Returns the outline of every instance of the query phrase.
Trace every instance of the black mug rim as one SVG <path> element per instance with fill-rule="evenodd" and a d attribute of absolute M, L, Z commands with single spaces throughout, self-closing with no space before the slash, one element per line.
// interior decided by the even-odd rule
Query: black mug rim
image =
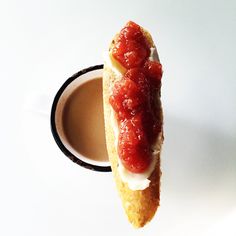
<path fill-rule="evenodd" d="M 86 68 L 79 71 L 67 79 L 62 85 L 56 94 L 53 101 L 51 109 L 50 122 L 51 131 L 55 141 L 62 152 L 71 160 L 75 163 L 87 169 L 102 172 L 111 172 L 111 166 L 100 166 L 88 163 L 82 160 L 77 157 L 67 149 L 61 140 L 56 128 L 55 119 L 56 110 L 58 102 L 62 94 L 69 84 L 79 77 L 80 76 L 91 71 L 96 70 L 103 69 L 103 64 L 99 64 L 101 65 L 97 65 Z"/>

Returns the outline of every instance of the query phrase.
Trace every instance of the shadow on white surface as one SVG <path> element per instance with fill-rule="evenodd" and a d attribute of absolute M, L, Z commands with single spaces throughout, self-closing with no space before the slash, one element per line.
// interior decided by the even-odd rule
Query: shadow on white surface
<path fill-rule="evenodd" d="M 166 227 L 171 233 L 167 234 L 163 228 L 163 235 L 168 235 L 172 235 L 177 232 L 181 235 L 202 235 L 205 230 L 230 212 L 236 205 L 236 160 L 235 137 L 229 136 L 207 126 L 202 126 L 187 120 L 177 119 L 166 115 L 165 120 L 165 139 L 162 160 L 162 168 L 163 172 L 162 181 L 162 202 L 161 211 L 164 215 Z"/>

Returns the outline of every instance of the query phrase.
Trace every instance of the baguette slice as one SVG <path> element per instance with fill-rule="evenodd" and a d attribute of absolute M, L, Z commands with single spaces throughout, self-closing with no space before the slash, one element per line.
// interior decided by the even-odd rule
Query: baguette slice
<path fill-rule="evenodd" d="M 130 222 L 135 228 L 143 227 L 144 225 L 152 219 L 159 205 L 160 199 L 160 179 L 161 175 L 160 164 L 160 155 L 161 147 L 163 140 L 163 131 L 160 132 L 156 142 L 155 147 L 156 148 L 154 158 L 156 158 L 156 162 L 155 167 L 149 178 L 150 182 L 149 187 L 143 190 L 136 190 L 134 191 L 130 189 L 127 183 L 123 182 L 119 174 L 118 167 L 118 156 L 116 144 L 116 134 L 114 130 L 114 123 L 116 123 L 111 120 L 115 118 L 113 114 L 113 109 L 109 102 L 109 98 L 111 94 L 111 89 L 116 81 L 122 79 L 114 71 L 111 67 L 110 63 L 104 63 L 103 82 L 103 95 L 104 109 L 105 127 L 106 141 L 107 149 L 112 170 L 113 174 L 120 197 L 121 198 L 123 207 Z M 155 46 L 151 36 L 147 31 L 141 28 L 143 33 L 151 47 L 155 48 Z M 159 116 L 161 120 L 160 123 L 162 124 L 163 118 L 160 98 L 160 94 L 157 94 L 157 102 L 159 105 Z M 112 41 L 109 50 L 110 52 L 116 41 L 117 34 Z M 117 61 L 113 65 L 122 73 L 123 69 L 116 65 Z"/>

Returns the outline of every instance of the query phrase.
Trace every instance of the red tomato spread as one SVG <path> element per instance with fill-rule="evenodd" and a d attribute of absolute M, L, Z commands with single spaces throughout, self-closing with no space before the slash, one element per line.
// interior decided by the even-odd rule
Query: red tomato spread
<path fill-rule="evenodd" d="M 157 97 L 160 96 L 160 92 L 162 72 L 162 67 L 160 63 L 156 61 L 151 61 L 148 59 L 150 55 L 150 47 L 140 27 L 136 24 L 130 21 L 121 31 L 112 50 L 112 55 L 123 67 L 127 69 L 122 79 L 115 83 L 109 101 L 115 112 L 119 128 L 118 153 L 121 161 L 125 168 L 134 173 L 142 173 L 150 166 L 152 152 L 151 148 L 161 130 L 161 120 L 159 106 Z"/>

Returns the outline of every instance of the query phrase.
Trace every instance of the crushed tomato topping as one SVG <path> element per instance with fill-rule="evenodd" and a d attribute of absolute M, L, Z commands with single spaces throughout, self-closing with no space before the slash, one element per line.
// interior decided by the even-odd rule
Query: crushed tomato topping
<path fill-rule="evenodd" d="M 133 22 L 129 22 L 121 31 L 112 50 L 112 55 L 121 65 L 127 69 L 121 80 L 117 81 L 114 85 L 112 94 L 108 100 L 116 113 L 119 128 L 118 151 L 119 157 L 125 168 L 134 173 L 142 173 L 150 166 L 152 151 L 151 149 L 152 145 L 156 140 L 158 134 L 161 130 L 160 105 L 159 107 L 157 96 L 160 96 L 161 81 L 162 75 L 162 67 L 160 63 L 156 61 L 151 61 L 148 59 L 150 55 L 150 47 L 139 25 Z"/>

